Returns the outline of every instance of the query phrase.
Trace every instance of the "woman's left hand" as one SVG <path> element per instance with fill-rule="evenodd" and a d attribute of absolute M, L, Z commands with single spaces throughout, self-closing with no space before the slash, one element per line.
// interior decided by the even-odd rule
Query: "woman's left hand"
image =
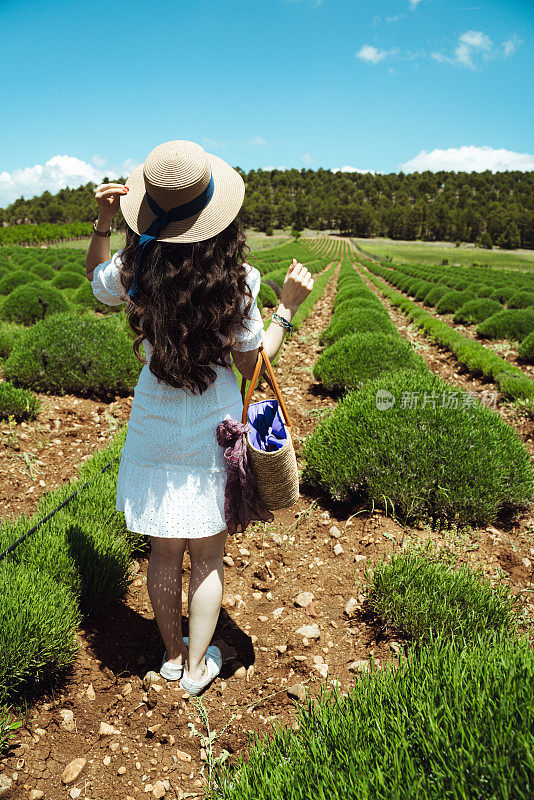
<path fill-rule="evenodd" d="M 122 184 L 114 183 L 100 184 L 95 191 L 95 198 L 99 208 L 99 212 L 102 216 L 112 218 L 118 211 L 120 207 L 120 196 L 126 194 L 130 189 Z"/>

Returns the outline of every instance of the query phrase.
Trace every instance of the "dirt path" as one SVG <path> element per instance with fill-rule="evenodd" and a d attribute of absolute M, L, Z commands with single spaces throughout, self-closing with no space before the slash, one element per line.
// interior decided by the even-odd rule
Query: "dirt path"
<path fill-rule="evenodd" d="M 269 733 L 273 725 L 295 725 L 295 697 L 317 694 L 320 682 L 336 680 L 345 692 L 368 666 L 371 653 L 381 668 L 396 660 L 404 641 L 366 609 L 362 590 L 367 582 L 363 571 L 377 560 L 414 542 L 430 539 L 455 562 L 480 564 L 490 579 L 507 581 L 519 592 L 533 575 L 525 544 L 518 545 L 515 531 L 488 529 L 460 535 L 453 531 L 436 534 L 424 526 L 407 529 L 381 514 L 332 502 L 304 490 L 295 507 L 276 513 L 273 524 L 258 523 L 227 541 L 224 600 L 214 639 L 224 652 L 223 672 L 201 699 L 212 730 L 217 731 L 213 755 L 216 759 L 225 748 L 233 761 L 246 748 L 249 732 Z M 47 798 L 66 797 L 117 800 L 147 796 L 172 798 L 202 797 L 209 759 L 189 723 L 205 734 L 198 701 L 185 697 L 177 684 L 160 678 L 146 691 L 142 681 L 149 670 L 158 670 L 164 648 L 154 619 L 146 587 L 147 557 L 141 554 L 131 567 L 137 576 L 124 602 L 113 605 L 107 613 L 90 615 L 79 632 L 80 652 L 66 683 L 32 705 L 26 725 L 17 736 L 8 756 L 0 764 L 5 775 L 14 782 L 11 798 Z M 320 351 L 318 336 L 330 320 L 337 270 L 304 324 L 285 345 L 275 371 L 284 392 L 293 428 L 299 467 L 302 440 L 319 421 L 321 412 L 336 403 L 314 380 L 310 371 Z M 77 780 L 65 787 L 60 780 L 65 766 L 78 757 L 87 760 Z M 184 590 L 188 585 L 189 561 L 187 553 L 184 563 Z M 101 722 L 115 727 L 118 733 L 101 733 Z M 187 614 L 187 600 L 184 595 L 183 615 Z"/>

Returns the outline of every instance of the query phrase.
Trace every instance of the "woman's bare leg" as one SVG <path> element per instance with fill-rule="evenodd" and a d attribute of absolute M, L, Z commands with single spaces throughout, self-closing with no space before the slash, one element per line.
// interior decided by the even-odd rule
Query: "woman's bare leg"
<path fill-rule="evenodd" d="M 191 572 L 188 597 L 189 617 L 189 651 L 186 669 L 192 680 L 199 681 L 203 678 L 206 668 L 205 656 L 217 624 L 222 600 L 224 580 L 223 561 L 224 550 L 228 531 L 226 529 L 213 536 L 189 539 L 188 543 L 191 563 Z"/>
<path fill-rule="evenodd" d="M 187 657 L 187 648 L 183 641 L 182 634 L 182 566 L 185 549 L 187 543 L 187 539 L 155 537 L 151 537 L 151 551 L 147 573 L 147 587 L 158 627 L 165 645 L 167 660 L 178 665 L 185 664 Z"/>

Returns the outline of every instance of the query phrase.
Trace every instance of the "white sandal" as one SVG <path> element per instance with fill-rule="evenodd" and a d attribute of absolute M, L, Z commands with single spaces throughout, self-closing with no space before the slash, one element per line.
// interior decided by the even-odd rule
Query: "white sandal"
<path fill-rule="evenodd" d="M 222 655 L 220 650 L 216 645 L 212 645 L 207 648 L 206 659 L 207 674 L 203 681 L 195 681 L 190 678 L 185 667 L 179 686 L 191 695 L 198 695 L 208 686 L 219 673 L 222 667 Z"/>
<path fill-rule="evenodd" d="M 165 650 L 162 663 L 160 670 L 160 674 L 165 678 L 169 680 L 177 680 L 181 678 L 183 673 L 184 665 L 179 665 L 166 661 L 166 652 Z M 189 641 L 189 637 L 183 637 L 184 642 L 188 647 Z"/>

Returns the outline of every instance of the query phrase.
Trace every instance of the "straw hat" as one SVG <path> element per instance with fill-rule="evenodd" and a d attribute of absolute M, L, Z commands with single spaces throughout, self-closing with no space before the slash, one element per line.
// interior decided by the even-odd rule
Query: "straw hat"
<path fill-rule="evenodd" d="M 203 241 L 224 230 L 237 216 L 244 199 L 245 187 L 242 177 L 222 159 L 212 154 L 206 153 L 200 145 L 186 140 L 173 140 L 157 146 L 150 152 L 145 161 L 132 172 L 126 182 L 130 192 L 120 197 L 121 211 L 130 228 L 139 234 L 144 234 L 157 217 L 148 204 L 147 193 L 166 212 L 192 201 L 208 189 L 211 177 L 213 179 L 213 194 L 203 209 L 184 219 L 168 223 L 161 230 L 157 237 L 158 241 L 179 243 Z"/>

